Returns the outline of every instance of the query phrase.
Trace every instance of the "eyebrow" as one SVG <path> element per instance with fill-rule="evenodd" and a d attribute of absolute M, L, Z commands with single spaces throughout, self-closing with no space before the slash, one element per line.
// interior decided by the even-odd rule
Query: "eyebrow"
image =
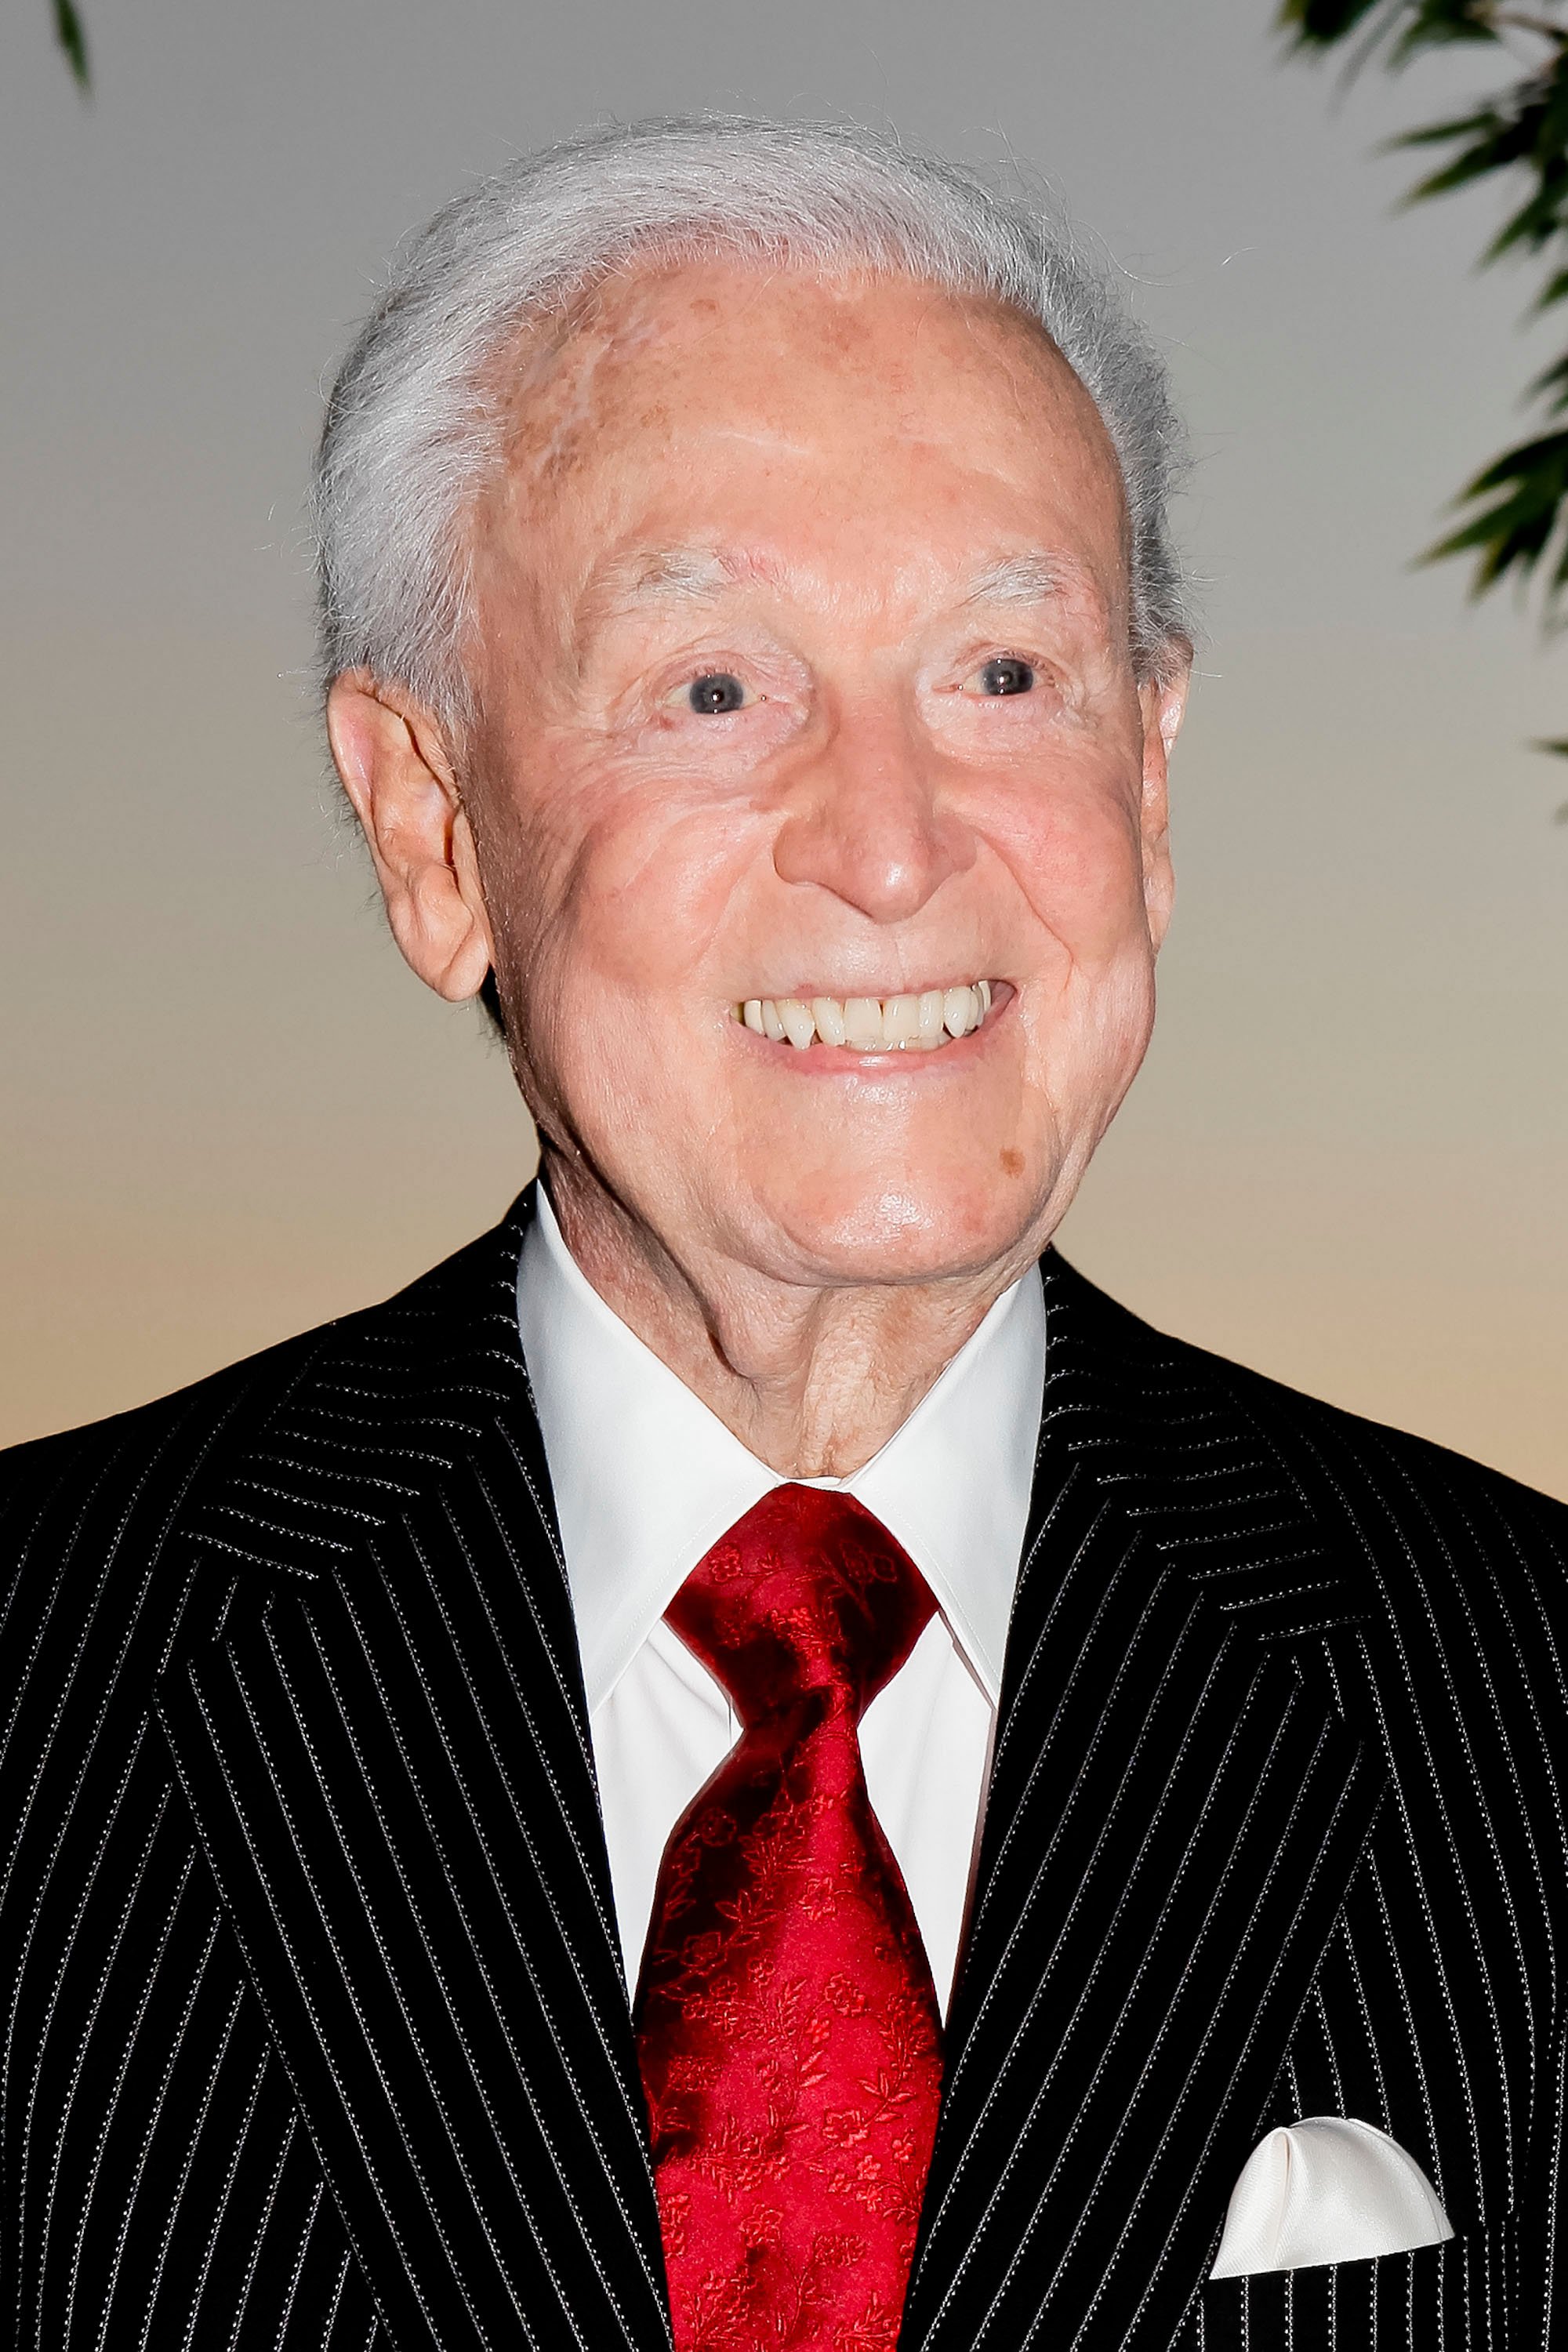
<path fill-rule="evenodd" d="M 730 586 L 754 580 L 777 580 L 776 569 L 765 560 L 700 546 L 635 550 L 594 572 L 578 603 L 579 624 L 598 625 L 650 603 L 711 601 Z"/>
<path fill-rule="evenodd" d="M 1060 594 L 1067 574 L 1079 567 L 1064 565 L 1061 559 L 1039 551 L 1026 551 L 986 565 L 972 577 L 962 601 L 965 604 L 1035 604 Z"/>
<path fill-rule="evenodd" d="M 695 545 L 633 550 L 594 572 L 578 603 L 576 616 L 580 633 L 658 603 L 710 604 L 732 586 L 758 583 L 783 586 L 780 568 L 768 557 L 729 549 Z M 988 562 L 971 575 L 954 601 L 958 605 L 1033 605 L 1059 596 L 1080 578 L 1081 565 L 1043 550 L 1024 550 Z"/>

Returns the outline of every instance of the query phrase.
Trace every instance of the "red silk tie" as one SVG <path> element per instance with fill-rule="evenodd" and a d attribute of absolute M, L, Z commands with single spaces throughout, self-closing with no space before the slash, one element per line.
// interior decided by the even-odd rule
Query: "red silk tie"
<path fill-rule="evenodd" d="M 935 1604 L 906 1553 L 871 1514 L 847 1494 L 789 1484 L 770 1492 L 698 1565 L 667 1612 L 668 1621 L 730 1692 L 743 1734 L 679 1822 L 666 1850 L 639 1988 L 637 2025 L 678 2352 L 894 2352 L 934 2133 L 941 2081 L 940 2020 L 930 1969 L 900 1872 L 868 1802 L 857 1732 L 862 1709 L 908 1656 Z"/>

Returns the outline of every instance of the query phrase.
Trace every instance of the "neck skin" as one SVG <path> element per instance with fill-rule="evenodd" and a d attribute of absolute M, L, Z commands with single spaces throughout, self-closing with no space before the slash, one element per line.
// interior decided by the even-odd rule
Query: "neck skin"
<path fill-rule="evenodd" d="M 775 1279 L 742 1264 L 700 1256 L 679 1263 L 586 1170 L 545 1141 L 542 1170 L 563 1235 L 575 1262 L 602 1298 L 751 1452 L 784 1477 L 848 1476 L 864 1465 L 898 1430 L 1005 1291 L 1037 1259 L 1044 1241 L 1026 1235 L 1005 1262 L 936 1282 L 813 1288 Z"/>

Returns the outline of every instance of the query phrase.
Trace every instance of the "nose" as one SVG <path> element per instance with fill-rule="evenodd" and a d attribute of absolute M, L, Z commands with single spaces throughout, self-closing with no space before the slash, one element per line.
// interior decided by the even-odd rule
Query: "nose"
<path fill-rule="evenodd" d="M 805 772 L 792 783 L 773 848 L 774 869 L 784 882 L 824 887 L 878 923 L 893 924 L 917 914 L 947 879 L 973 864 L 974 840 L 962 816 L 945 802 L 940 760 L 920 740 L 907 716 L 895 709 L 862 709 L 841 712 Z"/>

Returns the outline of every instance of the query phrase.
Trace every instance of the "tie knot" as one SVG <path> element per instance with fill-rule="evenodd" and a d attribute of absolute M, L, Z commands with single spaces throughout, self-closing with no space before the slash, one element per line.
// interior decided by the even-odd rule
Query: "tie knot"
<path fill-rule="evenodd" d="M 854 1719 L 906 1659 L 935 1608 L 931 1593 L 908 1556 L 880 1521 L 848 1494 L 787 1483 L 771 1491 L 723 1536 L 690 1573 L 667 1612 L 668 1622 L 723 1685 L 745 1726 L 817 1694 L 837 1698 Z"/>

